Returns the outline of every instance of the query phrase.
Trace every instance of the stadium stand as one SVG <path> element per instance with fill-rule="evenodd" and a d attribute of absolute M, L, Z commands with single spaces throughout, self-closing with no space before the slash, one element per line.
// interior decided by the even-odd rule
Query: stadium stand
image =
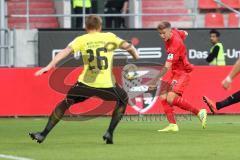
<path fill-rule="evenodd" d="M 166 0 L 168 1 L 162 0 L 157 0 L 159 1 L 153 0 L 142 0 L 142 13 L 161 13 L 180 14 L 187 14 L 193 12 L 187 7 L 186 6 L 184 0 Z M 176 15 L 172 16 L 143 16 L 142 19 L 143 24 L 143 28 L 151 28 L 156 27 L 157 23 L 161 20 L 163 20 L 170 21 L 174 26 L 178 27 L 191 27 L 192 25 L 192 18 L 189 16 L 179 16 Z"/>
<path fill-rule="evenodd" d="M 26 0 L 9 0 L 7 4 L 8 14 L 8 27 L 11 28 L 22 29 L 26 28 L 26 23 L 27 19 L 25 18 L 11 17 L 11 15 L 16 14 L 26 14 Z M 30 14 L 55 14 L 55 10 L 53 1 L 51 0 L 40 0 L 42 1 L 34 0 L 30 0 L 29 3 L 29 10 Z M 43 17 L 45 18 L 39 17 L 32 17 L 28 20 L 30 20 L 30 28 L 58 28 L 59 26 L 59 24 L 57 18 L 53 17 Z"/>
<path fill-rule="evenodd" d="M 219 13 L 207 13 L 205 16 L 205 27 L 211 28 L 215 28 L 215 27 L 219 28 L 223 28 L 224 26 L 224 19 L 223 14 Z"/>
<path fill-rule="evenodd" d="M 141 0 L 141 9 L 140 13 L 147 14 L 166 14 L 159 16 L 142 16 L 141 28 L 155 28 L 159 21 L 165 20 L 170 21 L 173 26 L 182 28 L 195 27 L 208 27 L 212 28 L 219 27 L 239 27 L 238 22 L 238 18 L 230 11 L 224 8 L 218 4 L 213 0 L 193 0 L 195 1 L 187 0 Z M 26 24 L 27 20 L 26 18 L 11 17 L 11 15 L 16 14 L 26 14 L 26 0 L 8 0 L 7 3 L 8 23 L 8 27 L 11 29 L 15 28 L 18 29 L 22 29 L 26 28 Z M 55 14 L 56 10 L 54 0 L 30 0 L 30 14 Z M 59 19 L 55 17 L 30 17 L 30 28 L 58 28 L 60 25 Z M 220 1 L 227 5 L 236 9 L 240 9 L 240 0 L 224 0 Z M 196 15 L 196 22 L 195 20 L 195 16 L 191 16 L 189 14 Z M 166 15 L 171 14 L 173 15 Z"/>

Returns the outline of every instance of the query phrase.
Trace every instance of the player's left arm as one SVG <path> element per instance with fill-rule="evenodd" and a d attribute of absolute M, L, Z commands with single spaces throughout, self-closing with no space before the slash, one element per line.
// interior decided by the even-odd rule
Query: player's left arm
<path fill-rule="evenodd" d="M 126 50 L 130 55 L 131 53 L 131 55 L 135 60 L 139 58 L 139 55 L 135 47 L 131 44 L 126 41 L 123 41 L 120 46 L 119 48 Z"/>
<path fill-rule="evenodd" d="M 188 35 L 189 35 L 187 31 L 183 30 L 177 30 L 180 36 L 184 41 Z"/>
<path fill-rule="evenodd" d="M 139 55 L 135 47 L 133 47 L 135 46 L 122 39 L 118 37 L 114 34 L 113 33 L 109 33 L 111 37 L 112 41 L 113 42 L 115 43 L 117 47 L 116 49 L 119 48 L 127 51 L 135 60 L 139 58 Z"/>
<path fill-rule="evenodd" d="M 186 31 L 184 30 L 183 30 L 184 33 L 186 37 L 190 34 Z"/>
<path fill-rule="evenodd" d="M 73 49 L 72 48 L 68 46 L 69 47 L 67 47 L 59 52 L 52 60 L 47 66 L 39 70 L 35 73 L 35 76 L 39 76 L 42 75 L 42 74 L 47 72 L 56 66 L 58 63 L 59 62 L 73 52 Z"/>
<path fill-rule="evenodd" d="M 229 89 L 232 81 L 240 72 L 240 57 L 234 65 L 231 71 L 227 77 L 222 81 L 222 85 L 224 88 L 225 89 Z"/>

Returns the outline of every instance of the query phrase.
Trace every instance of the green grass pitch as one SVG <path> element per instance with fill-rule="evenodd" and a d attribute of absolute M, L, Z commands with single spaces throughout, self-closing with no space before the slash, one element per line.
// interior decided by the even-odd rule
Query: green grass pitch
<path fill-rule="evenodd" d="M 208 116 L 208 127 L 204 130 L 202 129 L 199 121 L 196 117 L 192 117 L 192 120 L 184 120 L 179 122 L 180 131 L 177 133 L 158 133 L 157 130 L 162 128 L 168 123 L 165 121 L 140 122 L 123 120 L 118 127 L 114 136 L 114 145 L 107 145 L 103 143 L 102 136 L 109 123 L 110 118 L 99 118 L 87 121 L 61 121 L 51 133 L 43 144 L 37 144 L 28 137 L 27 133 L 30 131 L 38 131 L 42 129 L 47 121 L 47 118 L 31 119 L 26 119 L 22 118 L 16 119 L 0 119 L 0 154 L 24 157 L 36 160 L 169 160 L 173 159 L 180 160 L 190 160 L 201 159 L 205 160 L 236 159 L 240 159 L 240 116 Z"/>

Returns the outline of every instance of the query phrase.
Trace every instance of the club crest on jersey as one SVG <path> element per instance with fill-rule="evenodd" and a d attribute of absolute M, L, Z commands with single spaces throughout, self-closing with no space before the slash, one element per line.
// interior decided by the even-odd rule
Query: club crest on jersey
<path fill-rule="evenodd" d="M 169 60 L 173 60 L 173 54 L 171 53 L 169 53 L 167 59 Z"/>
<path fill-rule="evenodd" d="M 150 81 L 158 75 L 159 71 L 160 70 L 149 67 L 138 67 L 133 64 L 129 64 L 125 66 L 124 67 L 121 74 L 122 74 L 122 78 L 123 88 L 127 93 L 129 98 L 129 105 L 135 110 L 140 113 L 144 113 L 148 111 L 154 104 L 156 101 L 159 94 L 160 88 L 160 83 L 158 86 L 156 90 L 149 91 L 148 89 L 148 85 Z M 132 75 L 135 75 L 135 77 L 130 79 L 128 77 L 128 73 L 130 72 L 136 72 Z"/>

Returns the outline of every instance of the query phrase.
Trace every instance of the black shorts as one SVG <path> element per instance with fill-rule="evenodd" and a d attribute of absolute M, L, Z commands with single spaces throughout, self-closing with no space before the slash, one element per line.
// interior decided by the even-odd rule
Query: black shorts
<path fill-rule="evenodd" d="M 107 101 L 119 101 L 123 103 L 127 103 L 128 101 L 128 97 L 126 92 L 124 91 L 117 83 L 115 87 L 107 88 L 97 88 L 86 85 L 80 82 L 76 82 L 69 90 L 66 98 L 74 101 L 74 103 L 82 102 L 91 97 L 95 96 Z"/>

